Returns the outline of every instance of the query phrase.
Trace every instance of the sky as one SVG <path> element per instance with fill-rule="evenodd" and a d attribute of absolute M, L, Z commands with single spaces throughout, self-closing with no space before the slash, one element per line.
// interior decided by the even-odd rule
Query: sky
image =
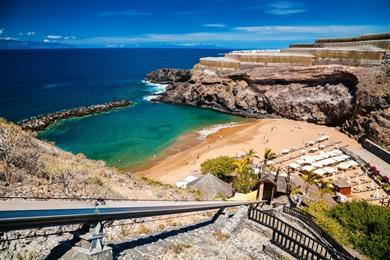
<path fill-rule="evenodd" d="M 390 32 L 390 0 L 296 0 L 290 1 L 268 0 L 199 0 L 195 1 L 185 0 L 130 0 L 126 1 L 120 0 L 48 0 L 0 0 L 0 38 L 32 41 L 65 43 L 84 48 L 127 47 L 238 48 L 250 49 L 248 48 L 271 49 L 287 47 L 291 43 L 304 43 L 311 42 L 317 38 L 342 37 L 384 32 Z"/>

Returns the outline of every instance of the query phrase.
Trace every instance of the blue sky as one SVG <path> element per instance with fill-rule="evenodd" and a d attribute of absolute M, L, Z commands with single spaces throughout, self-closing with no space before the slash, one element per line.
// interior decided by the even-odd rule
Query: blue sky
<path fill-rule="evenodd" d="M 317 38 L 347 36 L 390 31 L 390 0 L 300 0 L 288 1 L 266 0 L 199 0 L 195 1 L 183 0 L 166 0 L 162 1 L 152 0 L 107 1 L 95 0 L 52 0 L 48 1 L 32 0 L 2 0 L 0 4 L 0 38 L 67 43 L 80 47 L 201 47 L 246 48 L 280 48 L 294 42 L 310 42 Z"/>

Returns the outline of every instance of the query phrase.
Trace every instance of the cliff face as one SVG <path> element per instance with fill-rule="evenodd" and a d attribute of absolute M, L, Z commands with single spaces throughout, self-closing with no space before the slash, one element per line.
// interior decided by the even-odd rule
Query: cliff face
<path fill-rule="evenodd" d="M 389 149 L 390 145 L 390 115 L 389 111 L 390 97 L 390 89 L 389 72 L 384 68 L 363 68 L 329 65 L 330 66 L 280 67 L 258 67 L 233 72 L 213 71 L 198 69 L 193 70 L 191 78 L 186 81 L 177 82 L 173 80 L 167 88 L 167 91 L 160 96 L 160 101 L 174 103 L 179 103 L 208 108 L 224 112 L 250 117 L 279 117 L 305 121 L 332 126 L 338 126 L 343 131 L 359 139 L 367 137 Z M 155 76 L 164 72 L 159 71 Z M 155 83 L 159 78 L 154 78 Z"/>

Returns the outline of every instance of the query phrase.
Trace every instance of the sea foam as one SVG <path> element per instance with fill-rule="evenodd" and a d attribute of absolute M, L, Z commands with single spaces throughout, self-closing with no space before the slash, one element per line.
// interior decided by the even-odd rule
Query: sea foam
<path fill-rule="evenodd" d="M 205 128 L 198 131 L 199 137 L 199 139 L 203 139 L 202 140 L 206 139 L 208 135 L 215 133 L 216 133 L 220 130 L 225 128 L 229 128 L 232 127 L 237 126 L 237 123 L 231 122 L 233 123 L 221 124 L 215 125 L 211 127 Z"/>
<path fill-rule="evenodd" d="M 164 84 L 152 83 L 148 81 L 142 80 L 142 84 L 143 83 L 148 87 L 147 90 L 154 94 L 148 95 L 143 97 L 144 100 L 148 101 L 152 101 L 158 97 L 158 94 L 164 93 L 166 90 L 166 86 L 167 88 L 168 84 Z"/>

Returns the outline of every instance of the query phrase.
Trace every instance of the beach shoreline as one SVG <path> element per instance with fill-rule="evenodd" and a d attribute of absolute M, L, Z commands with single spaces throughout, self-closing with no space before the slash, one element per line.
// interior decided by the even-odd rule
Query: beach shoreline
<path fill-rule="evenodd" d="M 190 175 L 197 176 L 201 176 L 200 165 L 203 161 L 223 155 L 234 156 L 240 155 L 246 150 L 254 148 L 260 158 L 265 148 L 270 148 L 278 154 L 284 149 L 294 147 L 302 146 L 303 143 L 312 140 L 317 140 L 320 134 L 324 133 L 328 135 L 332 141 L 340 141 L 345 145 L 352 147 L 362 147 L 355 139 L 351 138 L 332 127 L 287 119 L 248 119 L 233 126 L 220 128 L 215 132 L 208 135 L 204 140 L 200 140 L 197 136 L 196 131 L 184 134 L 177 139 L 173 145 L 168 148 L 157 158 L 147 162 L 134 170 L 137 176 L 146 177 L 164 183 L 173 185 L 178 181 Z"/>
<path fill-rule="evenodd" d="M 224 134 L 229 133 L 224 130 L 225 129 L 233 128 L 232 129 L 244 127 L 256 119 L 244 119 L 239 122 L 231 122 L 223 124 L 217 124 L 210 126 L 202 128 L 199 130 L 191 130 L 186 132 L 179 136 L 166 148 L 160 153 L 156 154 L 154 158 L 149 158 L 139 164 L 123 169 L 129 171 L 136 172 L 136 173 L 145 171 L 157 165 L 163 161 L 177 154 L 185 151 L 192 148 L 219 137 L 218 136 L 218 133 L 223 130 Z"/>

